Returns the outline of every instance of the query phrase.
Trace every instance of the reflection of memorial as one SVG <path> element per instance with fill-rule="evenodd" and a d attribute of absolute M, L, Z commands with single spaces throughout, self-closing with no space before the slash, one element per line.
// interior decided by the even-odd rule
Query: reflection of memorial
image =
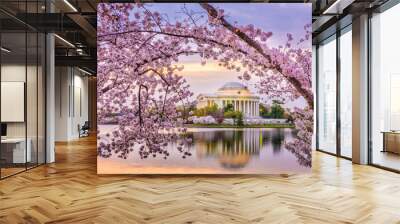
<path fill-rule="evenodd" d="M 269 138 L 271 138 L 271 142 L 272 148 L 274 153 L 279 153 L 281 150 L 284 143 L 285 136 L 284 135 L 284 131 L 281 129 L 277 129 L 276 131 L 271 133 L 272 136 Z"/>
<path fill-rule="evenodd" d="M 194 132 L 193 136 L 196 146 L 196 152 L 198 157 L 216 157 L 224 167 L 231 168 L 242 168 L 249 162 L 252 156 L 258 156 L 262 147 L 262 134 L 260 130 L 254 130 L 250 129 L 248 130 L 225 130 L 209 132 Z"/>
<path fill-rule="evenodd" d="M 293 140 L 297 134 L 296 129 L 287 130 L 289 129 L 270 128 L 266 129 L 250 128 L 241 129 L 207 128 L 198 128 L 193 131 L 189 130 L 186 136 L 193 140 L 187 145 L 190 152 L 195 153 L 198 159 L 213 160 L 217 160 L 224 168 L 242 168 L 251 163 L 253 157 L 253 161 L 271 159 L 270 156 L 288 156 L 286 152 L 293 154 L 297 159 L 299 165 L 307 167 L 311 166 L 311 151 L 294 151 L 287 148 L 285 142 L 289 142 Z"/>

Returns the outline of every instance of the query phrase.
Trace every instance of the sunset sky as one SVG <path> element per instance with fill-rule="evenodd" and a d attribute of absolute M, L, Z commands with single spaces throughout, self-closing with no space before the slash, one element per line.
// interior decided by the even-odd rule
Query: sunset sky
<path fill-rule="evenodd" d="M 287 33 L 291 33 L 295 37 L 303 37 L 305 33 L 304 29 L 304 25 L 311 23 L 311 4 L 302 4 L 292 3 L 288 4 L 256 3 L 220 3 L 212 5 L 225 10 L 225 19 L 231 22 L 237 21 L 240 25 L 252 24 L 264 30 L 273 32 L 273 36 L 270 40 L 269 44 L 276 47 L 285 43 Z M 184 65 L 184 70 L 179 74 L 185 77 L 188 82 L 191 86 L 191 91 L 195 93 L 194 97 L 201 93 L 213 93 L 227 82 L 234 81 L 240 81 L 237 77 L 241 74 L 234 71 L 229 71 L 218 66 L 218 64 L 209 60 L 205 66 L 201 66 L 199 56 L 182 56 L 180 60 L 179 64 Z M 183 4 L 177 3 L 173 4 L 169 3 L 150 3 L 145 5 L 151 11 L 156 10 L 171 21 L 178 19 L 182 16 L 182 10 Z M 204 12 L 200 5 L 195 3 L 185 4 L 187 9 L 197 12 Z M 298 101 L 288 104 L 289 107 L 302 102 Z M 311 48 L 311 40 L 303 47 Z M 250 86 L 249 88 L 254 92 L 256 91 Z"/>

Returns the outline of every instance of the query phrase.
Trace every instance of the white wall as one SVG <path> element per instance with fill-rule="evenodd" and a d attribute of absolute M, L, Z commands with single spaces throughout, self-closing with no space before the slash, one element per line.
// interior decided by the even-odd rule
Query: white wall
<path fill-rule="evenodd" d="M 29 140 L 32 154 L 32 161 L 35 162 L 38 157 L 39 163 L 43 163 L 45 158 L 44 154 L 45 146 L 45 130 L 44 101 L 45 97 L 44 82 L 44 76 L 41 65 L 38 67 L 29 65 L 13 63 L 14 64 L 3 64 L 1 67 L 1 82 L 24 82 L 26 86 L 26 107 L 24 101 L 20 113 L 26 113 L 26 120 L 23 119 L 21 122 L 5 122 L 7 125 L 7 137 L 12 138 L 24 138 L 25 134 Z M 1 111 L 7 113 L 17 113 L 14 108 L 2 106 Z M 21 94 L 24 94 L 24 90 L 19 90 Z M 8 95 L 2 95 L 2 99 Z"/>
<path fill-rule="evenodd" d="M 28 133 L 28 137 L 30 137 L 30 129 L 35 130 L 35 136 L 36 134 L 36 123 L 37 118 L 36 111 L 37 104 L 36 81 L 31 77 L 32 73 L 36 75 L 36 67 L 27 65 L 29 66 L 14 64 L 6 64 L 1 66 L 1 82 L 22 82 L 27 83 L 25 79 L 27 70 L 28 74 L 27 101 L 27 111 Z M 7 132 L 8 137 L 25 137 L 25 122 L 7 122 Z M 1 110 L 7 110 L 10 108 L 1 108 Z"/>
<path fill-rule="evenodd" d="M 74 96 L 71 96 L 74 101 L 75 102 L 71 102 L 71 105 L 75 105 L 71 108 L 72 114 L 71 125 L 72 129 L 70 135 L 71 133 L 72 138 L 78 138 L 79 136 L 78 129 L 78 125 L 82 126 L 86 120 L 87 122 L 88 120 L 88 77 L 81 76 L 81 72 L 77 75 L 75 71 L 73 86 L 74 86 L 73 91 Z"/>
<path fill-rule="evenodd" d="M 69 98 L 68 94 L 69 92 L 69 86 L 70 82 L 69 69 L 68 67 L 56 67 L 55 70 L 55 128 L 55 141 L 64 141 L 68 140 L 68 132 L 69 104 L 68 105 Z"/>
<path fill-rule="evenodd" d="M 69 67 L 56 67 L 55 96 L 55 141 L 67 141 L 79 138 L 78 125 L 83 125 L 85 121 L 88 121 L 88 77 L 75 68 Z"/>

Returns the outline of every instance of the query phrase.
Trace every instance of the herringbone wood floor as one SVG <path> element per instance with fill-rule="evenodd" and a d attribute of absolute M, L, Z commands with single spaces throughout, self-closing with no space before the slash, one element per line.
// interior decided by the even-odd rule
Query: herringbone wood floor
<path fill-rule="evenodd" d="M 381 170 L 373 167 L 353 165 L 348 161 L 317 152 L 313 154 L 313 173 L 305 175 L 274 176 L 264 175 L 249 176 L 245 175 L 227 176 L 200 175 L 176 176 L 131 176 L 127 175 L 101 176 L 96 175 L 96 159 L 95 138 L 87 138 L 80 141 L 57 145 L 57 163 L 40 167 L 10 178 L 0 181 L 0 223 L 153 223 L 374 223 L 400 223 L 400 175 Z"/>

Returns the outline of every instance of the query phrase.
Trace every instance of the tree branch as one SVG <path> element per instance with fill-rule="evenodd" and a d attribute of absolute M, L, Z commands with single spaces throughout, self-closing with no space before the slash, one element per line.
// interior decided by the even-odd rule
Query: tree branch
<path fill-rule="evenodd" d="M 200 3 L 201 7 L 203 7 L 211 17 L 215 18 L 220 20 L 222 25 L 233 33 L 254 49 L 270 62 L 272 62 L 270 55 L 266 54 L 263 49 L 259 44 L 238 28 L 232 25 L 222 17 L 218 19 L 218 11 L 211 5 L 207 3 Z M 313 97 L 308 90 L 303 88 L 299 80 L 293 77 L 287 75 L 282 72 L 282 68 L 278 65 L 274 64 L 275 69 L 285 77 L 294 87 L 305 99 L 307 102 L 309 107 L 313 109 Z"/>
<path fill-rule="evenodd" d="M 138 109 L 137 113 L 139 116 L 139 123 L 141 128 L 143 124 L 142 112 L 141 109 L 142 106 L 141 103 L 141 93 L 142 87 L 146 89 L 148 92 L 148 87 L 142 84 L 139 86 L 138 95 L 138 105 L 139 109 Z"/>

